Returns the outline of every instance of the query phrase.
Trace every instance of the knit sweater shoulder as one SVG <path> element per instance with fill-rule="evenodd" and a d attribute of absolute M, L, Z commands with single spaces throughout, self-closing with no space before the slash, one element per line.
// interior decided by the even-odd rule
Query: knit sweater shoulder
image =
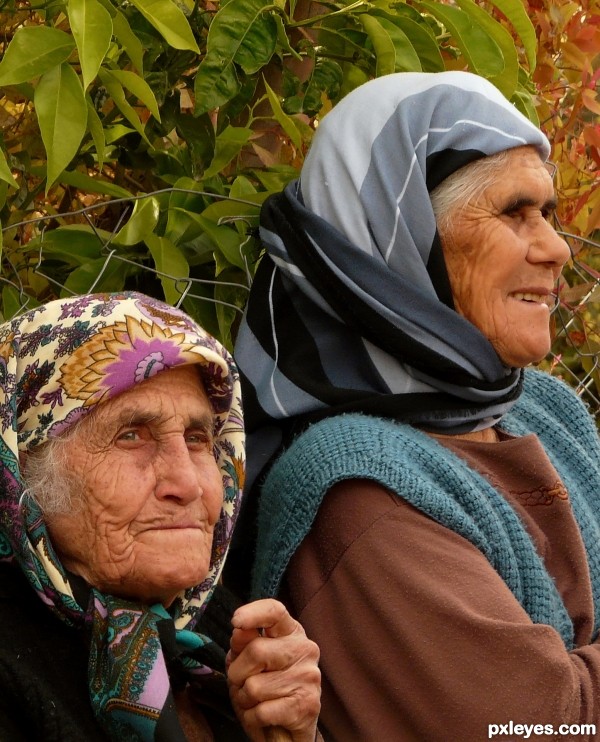
<path fill-rule="evenodd" d="M 573 645 L 573 625 L 557 589 L 522 522 L 505 498 L 481 475 L 430 436 L 404 423 L 358 414 L 346 414 L 322 420 L 305 430 L 274 463 L 262 487 L 259 506 L 257 551 L 253 579 L 254 596 L 276 595 L 290 559 L 310 529 L 325 494 L 335 483 L 347 479 L 368 479 L 383 485 L 438 522 L 470 541 L 482 552 L 535 623 L 551 624 L 560 634 L 569 650 Z M 581 401 L 566 384 L 542 372 L 526 370 L 521 398 L 500 424 L 503 430 L 517 436 L 536 434 L 567 489 L 588 555 L 598 633 L 600 618 L 600 443 L 594 421 Z"/>

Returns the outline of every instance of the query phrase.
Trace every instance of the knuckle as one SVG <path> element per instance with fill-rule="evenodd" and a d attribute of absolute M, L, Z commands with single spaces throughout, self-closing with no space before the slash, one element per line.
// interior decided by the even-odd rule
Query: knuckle
<path fill-rule="evenodd" d="M 262 685 L 263 685 L 261 675 L 252 675 L 247 678 L 243 686 L 243 692 L 246 699 L 254 704 L 258 702 L 260 698 L 260 693 Z"/>
<path fill-rule="evenodd" d="M 318 663 L 320 659 L 320 649 L 317 643 L 307 638 L 307 645 L 306 652 L 307 656 L 313 660 Z"/>

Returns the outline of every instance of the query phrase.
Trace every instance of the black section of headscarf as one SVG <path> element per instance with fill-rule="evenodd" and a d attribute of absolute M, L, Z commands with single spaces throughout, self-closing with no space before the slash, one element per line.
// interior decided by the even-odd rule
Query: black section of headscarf
<path fill-rule="evenodd" d="M 186 658 L 190 658 L 217 671 L 206 678 L 206 682 L 211 684 L 211 687 L 223 686 L 227 690 L 224 678 L 225 666 L 225 651 L 215 642 L 209 640 L 203 645 L 194 650 L 184 649 L 176 642 L 176 633 L 173 618 L 157 620 L 157 628 L 172 688 L 176 692 L 182 689 L 190 681 L 190 674 L 185 665 Z M 215 677 L 218 681 L 215 685 Z"/>
<path fill-rule="evenodd" d="M 451 361 L 415 339 L 390 323 L 339 280 L 317 251 L 308 235 L 318 244 L 326 240 L 339 242 L 339 252 L 350 251 L 350 244 L 342 235 L 303 207 L 299 201 L 292 201 L 287 190 L 271 197 L 265 204 L 261 213 L 262 224 L 266 230 L 276 232 L 283 241 L 289 256 L 305 277 L 338 315 L 346 326 L 398 360 L 427 375 L 433 372 L 447 383 L 495 392 L 507 388 L 507 397 L 496 397 L 496 403 L 515 399 L 515 386 L 519 373 L 516 369 L 506 377 L 490 382 L 475 379 Z M 327 382 L 322 371 L 315 368 L 312 375 L 308 374 L 307 363 L 314 363 L 317 355 L 316 347 L 300 318 L 295 328 L 290 328 L 289 337 L 296 338 L 294 343 L 302 362 L 296 363 L 293 354 L 281 354 L 279 362 L 280 370 L 301 388 L 307 386 L 307 379 L 311 380 L 311 391 L 318 399 L 335 408 L 327 414 L 339 413 L 342 400 L 354 411 L 366 410 L 364 406 L 366 399 L 365 393 L 359 390 L 337 389 Z M 429 395 L 385 395 L 389 408 L 386 416 L 409 421 L 413 419 L 412 410 L 439 410 L 439 419 L 444 419 L 446 411 L 480 409 L 477 403 L 461 400 L 442 392 Z M 285 324 L 291 313 L 291 305 L 283 312 L 279 306 L 275 321 Z M 369 255 L 354 251 L 355 261 L 364 260 L 364 270 L 369 270 Z M 399 276 L 389 275 L 390 291 L 399 291 Z M 322 378 L 326 384 L 314 393 L 314 378 Z M 247 321 L 257 335 L 256 329 L 249 312 Z M 302 343 L 298 342 L 299 333 L 303 331 Z M 315 354 L 308 352 L 312 343 Z"/>
<path fill-rule="evenodd" d="M 175 731 L 179 723 L 177 716 L 173 717 L 170 707 L 174 694 L 181 692 L 189 686 L 188 690 L 195 703 L 200 706 L 203 714 L 209 708 L 212 716 L 237 724 L 234 711 L 231 705 L 225 672 L 225 652 L 217 643 L 210 640 L 204 645 L 193 650 L 183 648 L 177 643 L 174 622 L 170 617 L 157 621 L 157 628 L 170 680 L 169 700 L 163 709 L 156 730 L 156 742 L 169 742 L 180 737 L 175 736 Z M 217 671 L 205 674 L 190 673 L 186 667 L 186 659 L 191 659 Z M 159 736 L 160 731 L 164 736 Z"/>
<path fill-rule="evenodd" d="M 486 156 L 484 152 L 476 149 L 470 149 L 458 150 L 447 147 L 442 150 L 434 152 L 426 157 L 426 184 L 429 194 L 448 177 L 463 167 Z"/>
<path fill-rule="evenodd" d="M 455 306 L 450 283 L 443 254 L 442 244 L 437 230 L 433 240 L 428 262 L 426 266 L 428 274 L 430 275 L 433 285 L 439 300 L 449 308 L 454 310 Z"/>
<path fill-rule="evenodd" d="M 292 204 L 285 191 L 269 198 L 263 207 L 261 214 L 262 225 L 268 230 L 277 232 L 294 264 L 349 328 L 375 345 L 412 366 L 425 372 L 435 366 L 455 383 L 468 382 L 459 369 L 459 377 L 455 377 L 456 369 L 451 366 L 445 358 L 418 343 L 390 323 L 378 313 L 361 301 L 359 297 L 337 279 L 334 273 L 318 253 L 302 228 L 308 226 L 308 222 L 303 223 L 298 213 L 299 203 Z M 340 233 L 331 229 L 329 235 L 319 235 L 320 239 L 339 240 L 341 252 L 349 252 L 350 244 Z M 289 362 L 284 355 L 280 361 L 280 369 L 293 381 L 298 375 L 298 366 Z M 306 361 L 311 356 L 302 349 L 303 362 L 301 370 L 302 380 L 306 383 Z M 367 254 L 361 253 L 354 255 L 357 261 L 365 254 L 365 270 L 369 270 Z M 329 404 L 335 403 L 335 399 L 323 398 L 317 394 L 318 398 Z M 328 226 L 322 219 L 321 229 L 327 230 Z M 285 312 L 279 310 L 278 317 L 286 316 Z M 331 393 L 335 395 L 335 390 L 330 388 Z M 305 341 L 310 343 L 308 336 Z"/>

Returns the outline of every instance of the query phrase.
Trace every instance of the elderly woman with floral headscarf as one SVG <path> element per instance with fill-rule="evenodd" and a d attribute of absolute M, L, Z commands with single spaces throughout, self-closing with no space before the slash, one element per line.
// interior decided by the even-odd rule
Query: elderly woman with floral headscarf
<path fill-rule="evenodd" d="M 0 453 L 0 625 L 3 637 L 0 652 L 0 737 L 3 741 L 34 740 L 73 742 L 97 740 L 181 742 L 185 740 L 244 739 L 264 740 L 270 725 L 288 727 L 289 739 L 314 741 L 319 702 L 318 650 L 279 602 L 261 601 L 240 607 L 231 620 L 234 626 L 229 657 L 198 626 L 221 573 L 238 510 L 245 469 L 243 424 L 237 371 L 227 351 L 184 313 L 135 292 L 61 299 L 33 309 L 0 327 L 1 424 Z M 230 705 L 225 674 L 227 665 L 231 698 L 239 723 Z"/>
<path fill-rule="evenodd" d="M 473 742 L 504 734 L 516 738 L 598 739 L 600 730 L 600 448 L 595 424 L 582 403 L 564 383 L 526 366 L 543 358 L 550 349 L 549 320 L 556 282 L 570 250 L 548 221 L 555 204 L 547 138 L 489 83 L 466 72 L 398 73 L 369 82 L 349 94 L 320 122 L 299 180 L 264 204 L 261 227 L 267 253 L 258 270 L 235 354 L 242 376 L 251 478 L 269 468 L 260 489 L 254 595 L 280 595 L 320 648 L 323 691 L 320 725 L 326 739 L 419 742 Z"/>

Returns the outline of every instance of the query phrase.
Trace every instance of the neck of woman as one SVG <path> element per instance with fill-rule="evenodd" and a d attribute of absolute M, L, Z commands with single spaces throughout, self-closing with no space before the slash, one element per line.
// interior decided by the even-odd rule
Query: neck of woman
<path fill-rule="evenodd" d="M 485 429 L 462 434 L 448 435 L 437 433 L 430 433 L 428 434 L 435 438 L 451 438 L 481 442 L 490 443 L 495 443 L 499 441 L 498 433 L 494 427 L 485 428 Z"/>

